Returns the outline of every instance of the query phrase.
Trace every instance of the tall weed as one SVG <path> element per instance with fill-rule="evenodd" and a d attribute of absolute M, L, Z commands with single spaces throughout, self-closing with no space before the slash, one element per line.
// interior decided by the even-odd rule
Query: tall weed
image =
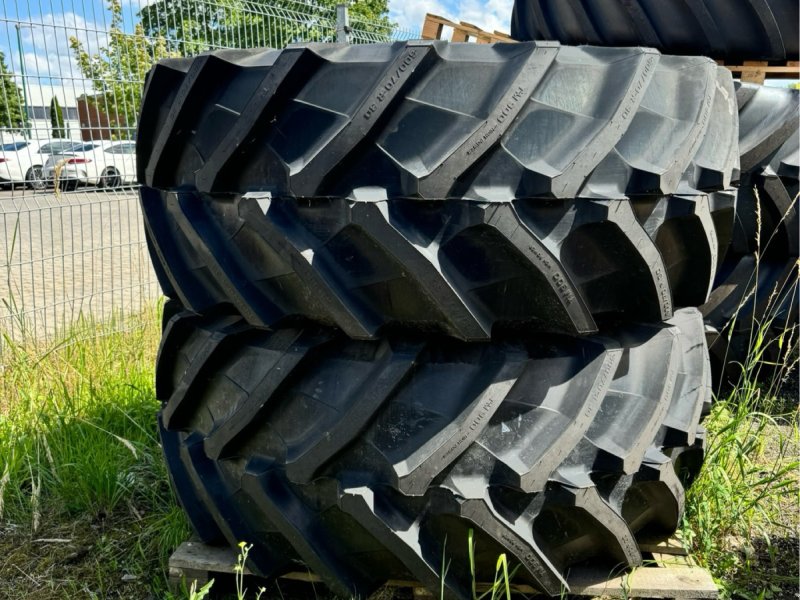
<path fill-rule="evenodd" d="M 759 318 L 748 317 L 749 350 L 745 359 L 738 365 L 739 377 L 733 388 L 717 397 L 704 423 L 707 430 L 706 454 L 702 471 L 687 494 L 683 533 L 701 563 L 709 568 L 722 588 L 724 597 L 777 598 L 796 591 L 797 584 L 798 476 L 800 470 L 797 401 L 798 332 L 796 323 L 798 279 L 796 263 L 793 276 L 779 287 L 753 290 L 752 295 L 742 299 L 739 309 L 757 304 L 760 297 L 767 300 Z M 754 277 L 757 282 L 762 252 L 757 252 Z M 743 318 L 737 311 L 729 331 L 736 330 L 736 319 Z"/>

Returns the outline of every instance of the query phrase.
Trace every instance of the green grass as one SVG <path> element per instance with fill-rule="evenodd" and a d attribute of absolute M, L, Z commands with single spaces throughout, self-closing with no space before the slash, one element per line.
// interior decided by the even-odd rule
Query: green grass
<path fill-rule="evenodd" d="M 722 596 L 759 600 L 795 597 L 798 579 L 798 495 L 800 491 L 800 437 L 798 429 L 798 329 L 796 325 L 770 340 L 767 334 L 775 318 L 777 293 L 773 292 L 763 320 L 752 328 L 748 357 L 738 368 L 740 373 L 737 385 L 729 392 L 719 395 L 704 422 L 707 432 L 706 454 L 701 474 L 688 491 L 683 531 L 698 562 L 709 569 L 722 590 Z M 787 283 L 796 298 L 798 282 L 797 278 Z"/>
<path fill-rule="evenodd" d="M 775 399 L 737 390 L 728 397 L 717 402 L 706 421 L 709 438 L 706 457 L 701 475 L 688 492 L 683 532 L 700 564 L 709 568 L 723 591 L 723 597 L 764 598 L 784 598 L 792 596 L 797 587 L 797 526 L 798 464 L 797 455 L 798 430 L 795 415 L 784 414 L 784 407 Z"/>
<path fill-rule="evenodd" d="M 6 340 L 0 387 L 0 464 L 4 465 L 0 481 L 0 556 L 11 557 L 0 561 L 0 597 L 41 598 L 94 597 L 161 597 L 165 590 L 165 564 L 170 552 L 189 535 L 188 523 L 173 500 L 158 444 L 155 416 L 158 406 L 154 393 L 153 365 L 160 334 L 158 308 L 154 308 L 125 324 L 127 331 L 114 333 L 84 322 L 52 347 L 20 346 Z"/>

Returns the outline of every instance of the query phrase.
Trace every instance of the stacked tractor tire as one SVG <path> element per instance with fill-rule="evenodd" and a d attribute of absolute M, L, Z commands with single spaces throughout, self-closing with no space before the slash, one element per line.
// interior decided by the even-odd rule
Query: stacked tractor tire
<path fill-rule="evenodd" d="M 681 521 L 685 490 L 702 465 L 704 431 L 699 423 L 715 384 L 706 338 L 725 356 L 741 331 L 723 323 L 758 285 L 790 284 L 797 253 L 797 94 L 734 84 L 729 71 L 710 59 L 624 46 L 633 40 L 597 37 L 579 48 L 550 40 L 490 45 L 413 42 L 373 45 L 306 44 L 279 50 L 231 50 L 160 62 L 148 75 L 138 136 L 138 168 L 148 244 L 167 301 L 157 368 L 160 431 L 172 483 L 198 535 L 206 543 L 252 543 L 250 569 L 267 579 L 308 567 L 343 595 L 365 597 L 390 579 L 416 580 L 457 599 L 472 596 L 468 536 L 472 536 L 478 578 L 492 578 L 499 553 L 520 566 L 515 578 L 554 596 L 568 590 L 567 571 L 586 563 L 610 567 L 642 564 L 641 544 L 670 536 Z M 580 24 L 592 24 L 577 2 L 517 2 L 514 21 L 518 40 L 543 37 L 532 25 L 542 14 L 556 39 L 557 5 L 574 7 Z M 795 299 L 788 291 L 779 298 L 787 323 Z M 753 266 L 769 229 L 771 249 Z M 763 306 L 751 301 L 753 319 Z"/>

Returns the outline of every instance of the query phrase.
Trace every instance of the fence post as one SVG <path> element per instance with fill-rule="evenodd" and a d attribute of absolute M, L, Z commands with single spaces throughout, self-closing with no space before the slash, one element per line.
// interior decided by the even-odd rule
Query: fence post
<path fill-rule="evenodd" d="M 348 9 L 346 4 L 336 4 L 336 41 L 339 43 L 349 43 L 349 33 L 350 31 Z"/>

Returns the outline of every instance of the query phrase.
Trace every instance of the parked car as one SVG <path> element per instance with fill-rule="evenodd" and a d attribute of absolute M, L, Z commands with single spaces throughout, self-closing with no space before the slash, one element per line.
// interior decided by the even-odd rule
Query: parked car
<path fill-rule="evenodd" d="M 50 155 L 63 153 L 82 143 L 74 140 L 18 140 L 5 143 L 0 147 L 0 183 L 7 184 L 14 186 L 19 184 L 24 185 L 32 189 L 45 189 L 47 181 L 43 174 L 43 166 Z"/>
<path fill-rule="evenodd" d="M 63 189 L 73 189 L 80 185 L 94 185 L 104 188 L 112 188 L 135 182 L 136 172 L 135 141 L 113 141 L 111 142 L 86 142 L 50 156 L 45 163 L 43 171 L 46 180 L 56 180 L 56 173 L 58 169 L 58 185 Z"/>

